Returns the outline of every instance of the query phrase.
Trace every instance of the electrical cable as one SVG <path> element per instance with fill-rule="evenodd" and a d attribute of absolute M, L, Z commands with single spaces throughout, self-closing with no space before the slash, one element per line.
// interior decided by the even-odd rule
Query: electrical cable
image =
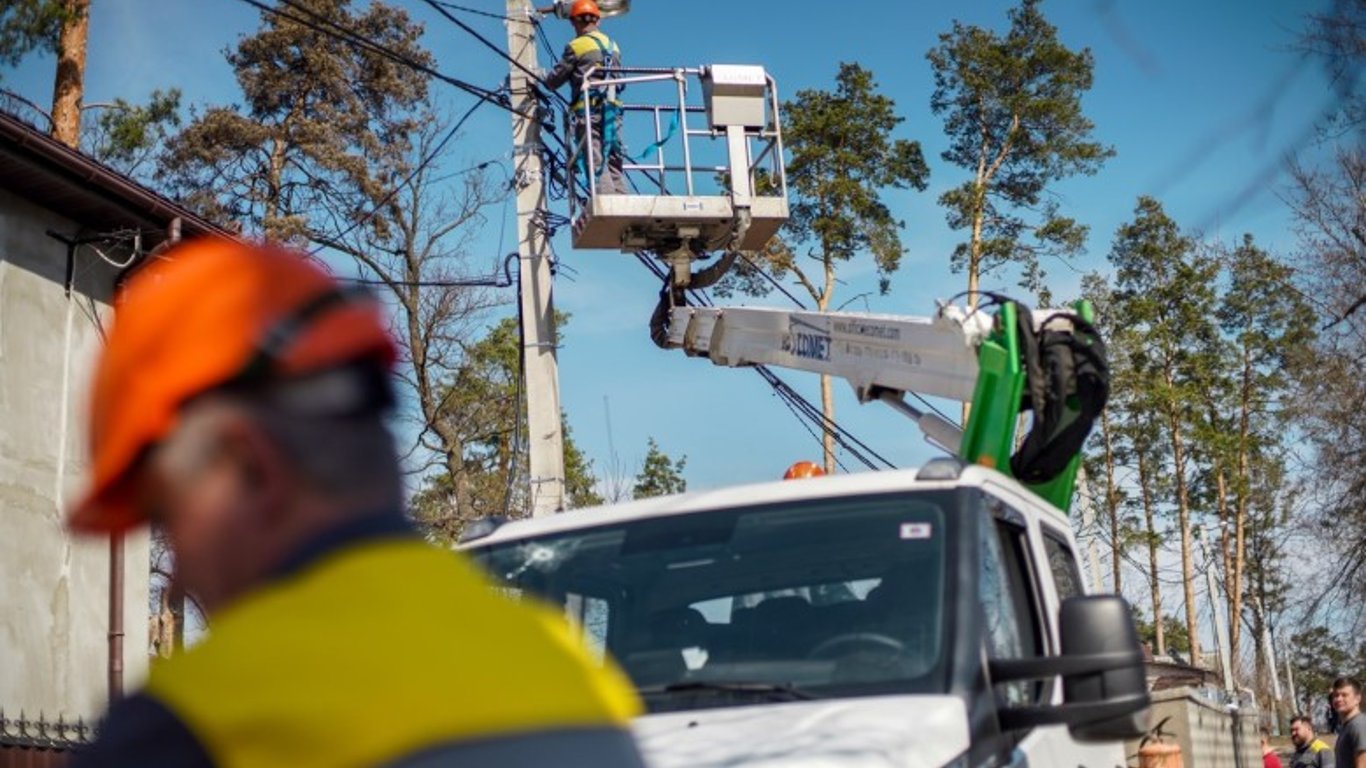
<path fill-rule="evenodd" d="M 325 29 L 317 23 L 269 6 L 258 0 L 238 0 L 263 12 L 272 14 L 292 21 L 321 34 L 349 43 L 387 58 L 394 62 L 438 80 L 481 99 L 491 101 L 509 112 L 516 112 L 510 103 L 496 97 L 499 92 L 487 89 L 448 75 L 420 62 L 416 61 L 339 24 L 309 9 L 301 7 L 293 0 L 276 0 L 281 4 L 333 28 L 336 32 Z"/>
<path fill-rule="evenodd" d="M 507 21 L 512 18 L 504 14 L 499 14 L 468 7 L 448 2 L 438 2 L 438 4 L 446 8 L 495 19 Z"/>
<path fill-rule="evenodd" d="M 774 394 L 778 396 L 779 400 L 783 403 L 797 420 L 799 424 L 805 428 L 808 433 L 817 444 L 823 446 L 822 438 L 818 435 L 815 430 L 801 414 L 793 403 L 780 392 L 775 390 Z M 837 455 L 834 458 L 837 466 L 847 474 L 848 469 Z"/>
<path fill-rule="evenodd" d="M 520 70 L 539 85 L 546 89 L 554 96 L 567 104 L 566 100 L 555 91 L 549 87 L 538 73 L 523 65 L 501 48 L 494 44 L 476 30 L 447 11 L 439 0 L 422 0 L 448 20 L 473 37 L 483 45 Z M 288 2 L 288 0 L 281 0 L 281 2 Z"/>
<path fill-rule="evenodd" d="M 543 49 L 546 53 L 549 59 L 553 60 L 557 58 L 556 53 L 542 25 L 537 21 L 535 25 L 536 32 L 539 39 L 542 44 Z"/>
<path fill-rule="evenodd" d="M 517 354 L 516 394 L 513 400 L 514 416 L 514 434 L 511 442 L 512 454 L 510 458 L 504 504 L 503 516 L 509 518 L 519 455 L 522 453 L 521 436 L 522 407 L 525 372 L 525 354 Z M 522 306 L 518 301 L 518 319 L 519 339 L 524 346 L 521 330 L 524 328 Z M 521 275 L 520 264 L 517 281 L 520 289 Z M 530 469 L 528 465 L 528 479 L 530 479 Z"/>
<path fill-rule="evenodd" d="M 742 253 L 741 257 L 750 268 L 757 272 L 802 310 L 808 310 L 808 307 L 797 297 L 758 264 Z"/>
<path fill-rule="evenodd" d="M 338 279 L 349 283 L 363 285 L 380 285 L 394 287 L 483 287 L 504 288 L 511 287 L 514 283 L 511 273 L 511 264 L 519 258 L 519 254 L 513 251 L 504 258 L 502 270 L 484 277 L 461 280 L 444 280 L 434 279 L 413 281 L 352 277 L 339 277 Z"/>
<path fill-rule="evenodd" d="M 401 182 L 393 187 L 366 213 L 339 234 L 327 237 L 329 242 L 320 241 L 320 245 L 308 253 L 314 257 L 325 247 L 335 247 L 345 237 L 369 221 L 437 157 L 457 134 L 466 121 L 482 106 L 488 102 L 484 99 L 475 102 L 453 125 L 435 146 Z M 312 232 L 309 238 L 317 240 Z"/>
<path fill-rule="evenodd" d="M 812 419 L 827 434 L 831 435 L 839 444 L 871 469 L 877 468 L 873 462 L 859 450 L 850 445 L 851 440 L 889 468 L 896 466 L 871 449 L 834 421 L 826 418 L 813 405 L 774 374 L 764 369 L 760 374 L 771 387 L 799 410 L 808 411 L 808 418 L 819 415 L 819 421 Z M 423 0 L 443 16 L 503 58 L 511 63 L 539 84 L 550 90 L 543 79 L 493 44 L 471 27 L 450 14 L 438 0 Z M 694 299 L 705 305 L 711 305 L 710 300 L 703 291 L 689 291 Z M 548 210 L 539 209 L 543 227 L 551 227 L 549 216 L 553 215 Z M 662 279 L 662 273 L 656 270 L 654 264 L 638 252 L 637 257 Z M 779 286 L 782 291 L 799 306 L 805 306 L 787 291 Z M 577 179 L 568 182 L 575 186 L 588 186 Z M 557 92 L 549 90 L 559 101 L 568 103 Z M 554 178 L 555 162 L 547 163 L 551 168 L 550 178 Z M 769 280 L 776 283 L 771 276 L 751 263 Z M 572 178 L 565 168 L 566 178 Z M 567 149 L 561 140 L 561 149 Z M 566 188 L 566 195 L 572 191 Z M 255 0 L 243 0 L 250 3 Z"/>

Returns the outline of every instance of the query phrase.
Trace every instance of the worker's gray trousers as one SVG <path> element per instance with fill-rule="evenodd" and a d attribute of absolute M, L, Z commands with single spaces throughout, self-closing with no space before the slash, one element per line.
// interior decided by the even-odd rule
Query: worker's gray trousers
<path fill-rule="evenodd" d="M 591 132 L 589 143 L 592 154 L 592 170 L 596 174 L 595 187 L 597 194 L 630 194 L 624 172 L 624 157 L 622 135 L 622 120 L 619 115 L 614 118 L 615 140 L 610 148 L 604 166 L 603 153 L 603 117 L 595 108 L 591 116 Z M 582 119 L 581 115 L 576 114 L 573 121 L 576 156 L 582 156 L 584 143 Z M 589 164 L 586 158 L 575 162 L 575 172 L 587 175 Z"/>

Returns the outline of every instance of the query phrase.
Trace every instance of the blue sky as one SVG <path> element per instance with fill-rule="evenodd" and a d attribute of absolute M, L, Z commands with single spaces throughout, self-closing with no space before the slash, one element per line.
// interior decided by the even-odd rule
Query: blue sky
<path fill-rule="evenodd" d="M 1063 211 L 1092 227 L 1087 254 L 1070 265 L 1048 264 L 1055 296 L 1071 296 L 1082 272 L 1102 268 L 1115 228 L 1130 217 L 1138 194 L 1155 195 L 1181 224 L 1227 242 L 1251 231 L 1264 246 L 1288 254 L 1295 245 L 1288 214 L 1276 193 L 1285 182 L 1281 164 L 1288 150 L 1310 152 L 1309 127 L 1332 98 L 1320 69 L 1291 49 L 1305 13 L 1321 9 L 1323 2 L 1272 0 L 1157 0 L 1123 4 L 1112 0 L 1051 0 L 1042 6 L 1067 45 L 1094 51 L 1096 84 L 1083 103 L 1100 139 L 1119 153 L 1095 176 L 1070 180 L 1055 187 Z M 787 98 L 804 88 L 830 88 L 840 61 L 855 61 L 872 70 L 905 119 L 896 136 L 921 141 L 933 172 L 927 193 L 889 192 L 886 200 L 905 223 L 906 255 L 889 294 L 856 301 L 849 309 L 928 315 L 935 300 L 959 292 L 965 279 L 948 271 L 948 256 L 959 237 L 947 228 L 937 195 L 965 178 L 938 158 L 945 145 L 941 122 L 927 109 L 933 81 L 924 54 L 955 20 L 1003 29 L 1009 3 L 808 2 L 635 0 L 630 15 L 607 20 L 605 30 L 618 39 L 628 63 L 644 66 L 694 66 L 710 63 L 763 64 Z M 560 356 L 562 399 L 577 439 L 601 469 L 609 462 L 609 441 L 628 469 L 639 461 L 652 435 L 670 455 L 687 455 L 690 488 L 776 478 L 792 460 L 818 457 L 819 445 L 753 372 L 725 369 L 652 347 L 645 328 L 659 286 L 632 258 L 613 252 L 575 252 L 561 233 L 555 248 L 572 272 L 555 286 L 558 306 L 574 315 Z M 154 87 L 180 87 L 191 106 L 231 102 L 238 93 L 222 51 L 259 25 L 257 11 L 235 0 L 93 0 L 86 100 L 143 99 Z M 910 423 L 881 405 L 857 406 L 846 386 L 837 382 L 838 420 L 898 466 L 914 466 L 934 454 Z M 417 0 L 398 2 L 427 27 L 426 41 L 443 72 L 492 87 L 507 75 L 506 64 Z M 484 108 L 469 124 L 451 167 L 506 155 L 511 146 L 507 113 Z M 40 103 L 50 101 L 52 61 L 31 56 L 4 83 Z M 836 295 L 836 304 L 876 288 L 869 264 L 855 261 Z M 463 14 L 462 18 L 501 45 L 506 37 L 500 21 Z M 470 98 L 440 84 L 434 88 L 453 112 L 465 110 Z M 814 400 L 818 391 L 815 377 L 793 372 L 784 377 Z M 499 222 L 494 220 L 486 232 L 488 272 L 497 261 Z M 550 20 L 546 27 L 557 51 L 570 34 L 568 23 Z M 501 13 L 503 2 L 465 0 L 466 5 Z M 1011 275 L 986 277 L 986 287 L 1012 288 Z"/>

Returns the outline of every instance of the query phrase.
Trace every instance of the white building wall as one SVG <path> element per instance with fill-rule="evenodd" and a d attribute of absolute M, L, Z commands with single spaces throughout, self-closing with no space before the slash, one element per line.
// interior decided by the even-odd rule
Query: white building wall
<path fill-rule="evenodd" d="M 76 257 L 76 291 L 65 297 L 66 246 L 45 234 L 49 228 L 70 236 L 79 232 L 75 223 L 0 190 L 0 704 L 7 716 L 28 715 L 70 719 L 99 717 L 107 701 L 109 539 L 74 539 L 63 529 L 64 504 L 80 491 L 86 476 L 87 395 L 93 363 L 102 338 L 93 317 L 109 318 L 108 304 L 93 302 L 80 288 L 107 300 L 114 272 L 86 247 Z M 146 673 L 148 659 L 149 541 L 144 531 L 125 538 L 124 648 L 125 691 L 135 690 Z"/>

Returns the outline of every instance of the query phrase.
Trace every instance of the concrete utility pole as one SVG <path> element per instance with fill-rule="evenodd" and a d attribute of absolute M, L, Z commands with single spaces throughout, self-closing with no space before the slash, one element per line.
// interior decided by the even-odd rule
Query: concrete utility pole
<path fill-rule="evenodd" d="M 565 509 L 565 471 L 552 294 L 553 281 L 550 266 L 550 245 L 535 213 L 546 205 L 540 150 L 539 107 L 528 72 L 538 71 L 535 29 L 528 0 L 507 0 L 509 56 L 516 62 L 510 69 L 510 93 L 512 108 L 519 256 L 519 283 L 523 365 L 527 411 L 530 493 L 532 516 L 544 516 Z"/>
<path fill-rule="evenodd" d="M 1218 653 L 1220 659 L 1225 690 L 1231 694 L 1235 693 L 1237 688 L 1233 670 L 1233 661 L 1230 657 L 1230 640 L 1224 620 L 1224 611 L 1228 607 L 1220 603 L 1214 571 L 1214 562 L 1210 554 L 1208 545 L 1210 534 L 1208 527 L 1200 527 L 1199 544 L 1202 556 L 1207 564 L 1206 571 L 1207 585 Z"/>

